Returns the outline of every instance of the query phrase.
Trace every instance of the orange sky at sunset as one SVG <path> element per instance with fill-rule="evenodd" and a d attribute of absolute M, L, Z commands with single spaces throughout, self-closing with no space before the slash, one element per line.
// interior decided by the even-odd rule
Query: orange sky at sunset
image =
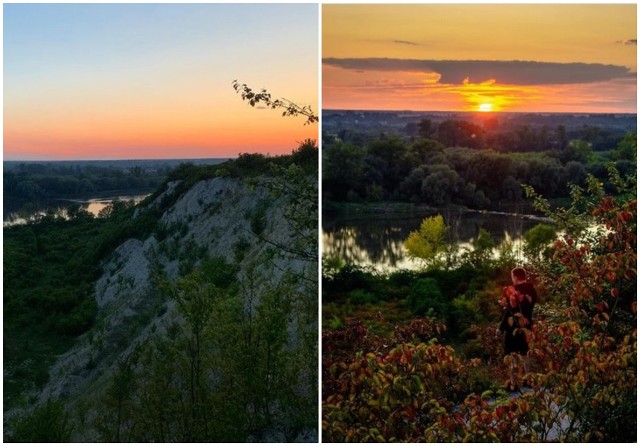
<path fill-rule="evenodd" d="M 5 114 L 5 160 L 13 147 L 20 147 L 20 153 L 29 153 L 30 159 L 91 159 L 94 155 L 97 159 L 164 158 L 233 157 L 242 152 L 287 153 L 297 146 L 296 142 L 309 138 L 317 139 L 318 126 L 304 126 L 304 118 L 283 118 L 278 111 L 251 108 L 234 92 L 229 82 L 228 91 L 223 91 L 217 96 L 201 97 L 197 104 L 181 103 L 177 97 L 168 105 L 155 109 L 125 102 L 115 109 L 85 114 L 81 108 L 64 110 L 59 107 L 39 109 L 40 125 L 34 128 L 28 114 Z M 196 93 L 184 93 L 183 98 Z"/>
<path fill-rule="evenodd" d="M 4 4 L 4 160 L 179 158 L 234 157 L 243 152 L 290 153 L 304 138 L 318 139 L 319 125 L 304 125 L 305 117 L 281 117 L 281 111 L 252 108 L 233 90 L 232 81 L 237 79 L 255 89 L 265 88 L 276 97 L 283 97 L 318 111 L 318 5 L 134 4 Z M 271 22 L 284 19 L 290 26 L 274 34 Z M 303 34 L 310 36 L 304 39 L 292 38 Z"/>
<path fill-rule="evenodd" d="M 465 4 L 424 4 L 420 5 L 323 5 L 323 109 L 370 109 L 547 112 L 571 112 L 636 113 L 636 5 Z"/>

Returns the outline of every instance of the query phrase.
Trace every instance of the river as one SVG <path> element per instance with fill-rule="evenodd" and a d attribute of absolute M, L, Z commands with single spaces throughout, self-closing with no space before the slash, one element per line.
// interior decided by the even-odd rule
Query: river
<path fill-rule="evenodd" d="M 82 209 L 86 210 L 95 216 L 98 216 L 99 212 L 115 200 L 128 201 L 133 200 L 136 205 L 150 194 L 144 195 L 138 195 L 122 196 L 81 199 L 60 199 L 50 203 L 46 206 L 31 212 L 9 212 L 3 215 L 3 227 L 6 227 L 18 224 L 23 224 L 36 219 L 36 217 L 45 215 L 49 212 L 53 211 L 54 215 L 68 218 L 67 209 L 71 203 L 79 203 Z"/>
<path fill-rule="evenodd" d="M 323 220 L 322 243 L 323 258 L 337 258 L 345 262 L 373 268 L 382 272 L 390 272 L 400 269 L 418 269 L 422 267 L 422 263 L 408 257 L 404 242 L 410 232 L 418 229 L 423 219 L 434 213 L 417 216 L 379 215 L 356 218 L 334 218 Z M 489 232 L 497 245 L 505 241 L 513 242 L 516 251 L 520 245 L 522 235 L 535 226 L 545 220 L 539 217 L 527 215 L 477 211 L 441 210 L 442 214 L 454 240 L 458 243 L 460 254 L 466 249 L 470 249 L 481 227 Z M 493 254 L 497 255 L 497 248 Z"/>

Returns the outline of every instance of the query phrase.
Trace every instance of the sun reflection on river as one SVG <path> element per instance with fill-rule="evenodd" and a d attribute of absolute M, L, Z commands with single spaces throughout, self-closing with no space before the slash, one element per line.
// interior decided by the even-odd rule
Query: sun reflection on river
<path fill-rule="evenodd" d="M 322 252 L 324 258 L 336 258 L 345 262 L 373 269 L 380 272 L 391 272 L 401 269 L 416 270 L 424 267 L 424 263 L 420 260 L 410 258 L 403 242 L 408 236 L 410 231 L 416 230 L 419 226 L 421 218 L 387 218 L 378 220 L 354 220 L 332 221 L 325 225 L 322 234 Z M 473 250 L 473 242 L 480 228 L 489 231 L 496 245 L 491 255 L 495 258 L 499 258 L 502 246 L 509 245 L 513 256 L 517 259 L 523 258 L 522 234 L 541 222 L 524 216 L 497 215 L 474 213 L 467 213 L 458 218 L 455 225 L 457 251 L 458 257 Z"/>
<path fill-rule="evenodd" d="M 149 195 L 122 196 L 106 198 L 78 199 L 61 200 L 62 204 L 49 207 L 48 211 L 43 210 L 27 213 L 10 213 L 4 217 L 3 223 L 3 227 L 24 224 L 33 221 L 50 213 L 57 217 L 68 218 L 67 208 L 70 203 L 78 203 L 82 209 L 86 210 L 95 217 L 99 216 L 100 211 L 116 200 L 123 201 L 133 201 L 136 205 Z"/>

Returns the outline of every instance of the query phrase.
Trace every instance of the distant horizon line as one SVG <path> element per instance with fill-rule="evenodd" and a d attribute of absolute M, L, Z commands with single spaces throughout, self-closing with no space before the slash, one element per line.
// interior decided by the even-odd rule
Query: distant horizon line
<path fill-rule="evenodd" d="M 483 112 L 476 110 L 422 110 L 400 109 L 365 109 L 333 108 L 322 108 L 321 112 L 339 112 L 343 111 L 364 112 L 391 112 L 414 113 L 463 113 L 487 115 L 496 114 L 546 114 L 569 115 L 637 115 L 637 112 L 566 112 L 544 111 L 495 111 Z"/>
<path fill-rule="evenodd" d="M 141 161 L 166 161 L 189 160 L 226 160 L 238 158 L 238 156 L 233 157 L 189 157 L 179 158 L 181 157 L 173 158 L 98 158 L 59 159 L 3 159 L 3 162 L 76 162 L 81 161 L 85 162 L 98 161 L 106 162 L 115 161 L 126 161 L 130 162 Z"/>

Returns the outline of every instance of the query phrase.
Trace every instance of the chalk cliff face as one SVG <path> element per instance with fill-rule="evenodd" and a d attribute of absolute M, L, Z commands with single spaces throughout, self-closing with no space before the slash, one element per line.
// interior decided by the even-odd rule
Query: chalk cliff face
<path fill-rule="evenodd" d="M 95 283 L 95 296 L 99 311 L 94 327 L 79 338 L 75 346 L 57 360 L 51 369 L 49 381 L 37 398 L 42 402 L 50 398 L 62 399 L 72 411 L 77 409 L 105 390 L 119 363 L 140 344 L 153 337 L 164 336 L 169 325 L 181 321 L 175 302 L 160 292 L 156 282 L 159 276 L 169 281 L 178 279 L 199 266 L 206 259 L 220 257 L 237 266 L 237 279 L 242 281 L 249 268 L 260 275 L 262 287 L 277 285 L 284 275 L 294 273 L 305 278 L 304 283 L 317 283 L 317 261 L 286 255 L 269 255 L 277 246 L 293 246 L 303 237 L 317 238 L 317 230 L 294 231 L 285 216 L 291 193 L 274 195 L 266 185 L 271 179 L 266 176 L 250 179 L 218 177 L 197 182 L 176 199 L 180 181 L 169 182 L 153 202 L 136 209 L 133 218 L 137 219 L 146 212 L 162 205 L 164 209 L 155 230 L 144 239 L 130 239 L 121 244 L 102 264 L 103 275 Z M 295 344 L 301 335 L 299 322 L 291 321 L 289 331 L 289 343 Z M 299 440 L 316 440 L 316 433 L 304 432 Z M 75 433 L 78 441 L 91 438 L 91 433 Z M 316 322 L 306 325 L 306 330 L 318 330 Z M 317 291 L 308 294 L 309 299 L 317 301 Z M 308 395 L 315 400 L 318 395 Z"/>

